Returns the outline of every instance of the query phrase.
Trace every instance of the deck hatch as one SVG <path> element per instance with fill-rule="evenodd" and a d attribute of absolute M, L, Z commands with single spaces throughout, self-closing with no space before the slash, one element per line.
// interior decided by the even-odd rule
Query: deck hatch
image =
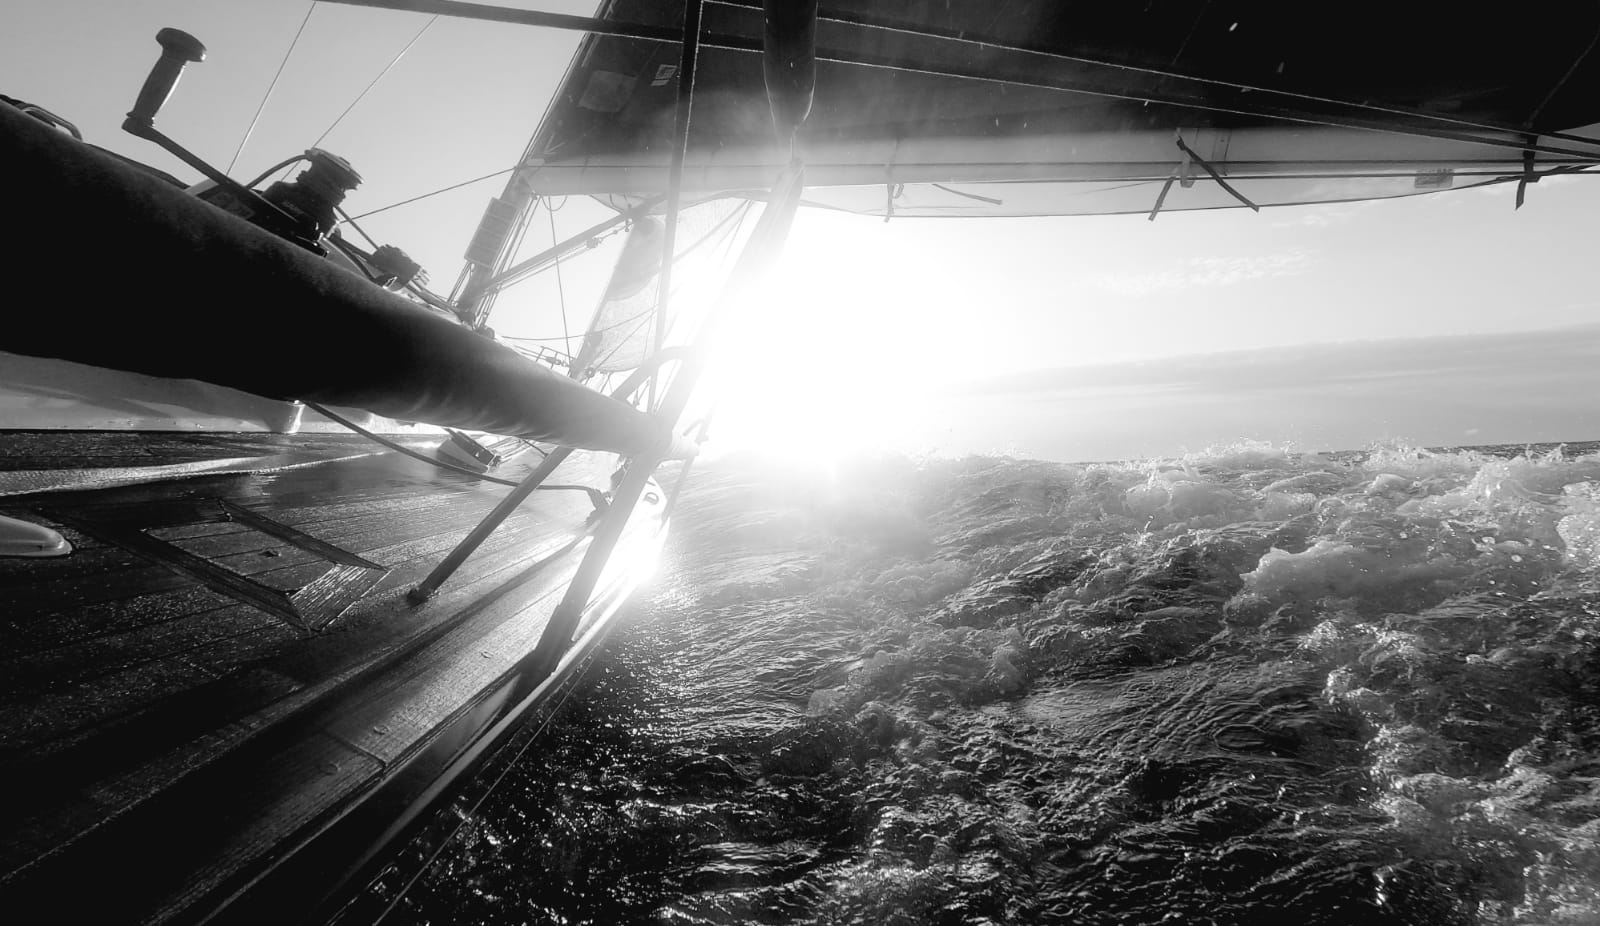
<path fill-rule="evenodd" d="M 44 513 L 101 540 L 154 561 L 241 602 L 267 612 L 304 633 L 314 633 L 342 614 L 386 574 L 387 568 L 251 510 L 219 498 L 189 498 L 140 503 L 49 509 Z M 291 565 L 279 570 L 258 570 L 250 574 L 225 564 L 258 556 L 287 560 Z"/>

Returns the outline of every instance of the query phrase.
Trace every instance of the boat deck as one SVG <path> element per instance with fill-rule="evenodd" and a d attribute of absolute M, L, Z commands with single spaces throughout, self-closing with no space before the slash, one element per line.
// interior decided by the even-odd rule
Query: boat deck
<path fill-rule="evenodd" d="M 121 908 L 160 918 L 220 889 L 425 747 L 446 721 L 472 709 L 534 644 L 586 544 L 592 503 L 582 491 L 541 491 L 508 520 L 434 597 L 418 606 L 404 596 L 508 490 L 341 436 L 80 434 L 13 432 L 0 439 L 0 494 L 42 484 L 51 490 L 0 495 L 0 513 L 52 526 L 73 542 L 74 553 L 59 559 L 0 559 L 0 773 L 13 799 L 0 808 L 0 891 L 58 892 L 78 879 L 114 893 Z M 614 457 L 576 453 L 551 481 L 606 487 Z M 159 831 L 160 857 L 126 855 Z M 513 465 L 495 475 L 522 476 Z M 160 478 L 136 482 L 140 470 Z"/>

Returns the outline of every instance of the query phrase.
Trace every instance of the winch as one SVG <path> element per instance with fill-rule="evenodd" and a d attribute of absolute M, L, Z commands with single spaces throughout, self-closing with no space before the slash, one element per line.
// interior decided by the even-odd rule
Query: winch
<path fill-rule="evenodd" d="M 360 184 L 362 178 L 345 159 L 319 148 L 311 148 L 303 156 L 309 166 L 292 181 L 274 183 L 263 192 L 263 198 L 300 222 L 308 237 L 321 238 L 332 232 L 337 222 L 335 210 L 343 201 L 346 195 Z"/>
<path fill-rule="evenodd" d="M 237 182 L 155 128 L 155 117 L 170 95 L 187 64 L 205 60 L 205 48 L 197 39 L 179 30 L 166 27 L 156 35 L 163 52 L 142 87 L 134 107 L 122 125 L 126 131 L 155 142 L 206 176 L 209 181 L 190 188 L 194 195 L 223 210 L 239 216 L 276 235 L 320 255 L 330 257 L 373 282 L 390 289 L 420 286 L 425 277 L 419 265 L 397 247 L 373 244 L 377 251 L 370 253 L 344 240 L 337 230 L 341 216 L 339 208 L 348 193 L 363 181 L 360 175 L 345 158 L 315 147 L 273 166 L 248 185 Z M 252 187 L 299 160 L 307 165 L 293 180 L 275 182 L 260 193 Z M 443 300 L 424 292 L 417 292 L 418 297 L 436 306 Z"/>

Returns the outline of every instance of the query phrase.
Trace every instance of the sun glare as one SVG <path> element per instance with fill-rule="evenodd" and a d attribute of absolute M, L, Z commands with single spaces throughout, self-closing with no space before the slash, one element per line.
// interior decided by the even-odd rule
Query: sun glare
<path fill-rule="evenodd" d="M 718 409 L 712 450 L 757 452 L 824 461 L 886 451 L 918 452 L 928 428 L 929 406 L 921 395 L 942 379 L 940 365 L 917 355 L 914 325 L 927 323 L 925 310 L 897 296 L 882 264 L 865 253 L 866 243 L 852 240 L 849 224 L 834 222 L 825 242 L 813 234 L 796 233 L 776 269 L 730 323 L 727 336 L 719 348 L 712 373 Z"/>

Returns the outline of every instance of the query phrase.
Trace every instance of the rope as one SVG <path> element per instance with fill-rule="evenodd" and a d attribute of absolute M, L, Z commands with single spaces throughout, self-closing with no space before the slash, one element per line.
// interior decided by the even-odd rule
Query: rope
<path fill-rule="evenodd" d="M 364 218 L 428 198 L 485 180 L 516 171 L 525 165 L 520 162 L 513 166 L 438 189 L 350 217 L 350 221 Z"/>
<path fill-rule="evenodd" d="M 341 207 L 335 206 L 334 211 L 339 215 L 342 220 L 340 224 L 347 224 L 355 231 L 371 246 L 375 249 L 379 247 L 376 241 L 361 228 Z"/>
<path fill-rule="evenodd" d="M 537 728 L 518 749 L 515 755 L 501 768 L 487 788 L 472 804 L 470 808 L 428 855 L 421 866 L 406 882 L 373 921 L 376 926 L 392 913 L 410 890 L 437 864 L 439 857 L 461 832 L 468 822 L 476 816 L 485 802 L 500 787 L 512 768 L 517 767 L 532 744 L 537 742 L 570 698 L 580 686 L 569 683 L 558 702 Z"/>
<path fill-rule="evenodd" d="M 305 158 L 305 153 L 298 153 L 279 162 L 264 171 L 243 186 L 249 189 L 254 189 L 272 174 Z"/>
<path fill-rule="evenodd" d="M 521 483 L 478 472 L 416 451 L 374 433 L 316 403 L 304 402 L 305 406 L 364 437 L 401 454 L 443 469 L 488 482 L 511 487 L 518 487 Z M 539 490 L 582 491 L 589 495 L 598 510 L 604 510 L 607 504 L 601 491 L 590 486 L 549 484 L 538 486 Z"/>
<path fill-rule="evenodd" d="M 433 15 L 388 64 L 318 138 L 311 147 L 318 147 L 321 143 L 342 121 L 398 63 L 405 55 L 438 19 L 439 15 Z"/>
<path fill-rule="evenodd" d="M 1241 203 L 1254 211 L 1259 212 L 1260 207 L 1244 196 L 1226 182 L 1217 170 L 1187 145 L 1180 135 L 1176 141 L 1177 147 L 1197 164 L 1218 183 L 1220 187 Z"/>
<path fill-rule="evenodd" d="M 943 184 L 937 183 L 931 183 L 930 185 L 935 188 L 954 195 L 986 203 L 997 206 L 1004 206 L 1003 200 L 957 190 Z"/>
<path fill-rule="evenodd" d="M 289 59 L 292 54 L 316 7 L 316 0 L 307 7 L 306 14 L 295 34 L 243 136 L 233 157 L 224 173 L 231 174 L 234 167 L 253 133 L 255 127 L 274 91 Z"/>

